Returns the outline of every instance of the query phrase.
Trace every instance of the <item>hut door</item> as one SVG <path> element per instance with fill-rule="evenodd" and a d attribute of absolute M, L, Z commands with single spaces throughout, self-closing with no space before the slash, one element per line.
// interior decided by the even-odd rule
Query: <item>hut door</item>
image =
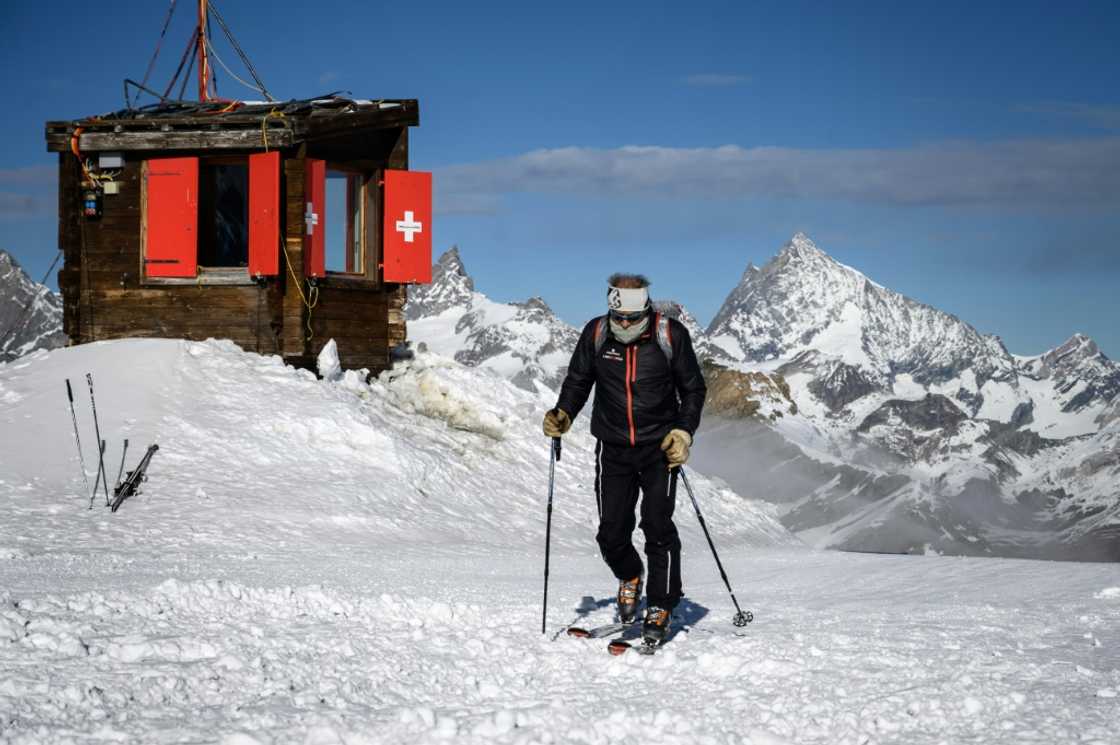
<path fill-rule="evenodd" d="M 148 160 L 145 178 L 145 209 L 144 269 L 147 277 L 195 277 L 197 273 L 197 245 L 199 160 L 194 157 L 156 158 Z"/>
<path fill-rule="evenodd" d="M 278 151 L 249 155 L 249 206 L 248 255 L 249 273 L 251 277 L 276 276 L 279 272 L 279 257 L 280 233 L 279 210 L 280 189 L 279 174 L 280 159 Z"/>

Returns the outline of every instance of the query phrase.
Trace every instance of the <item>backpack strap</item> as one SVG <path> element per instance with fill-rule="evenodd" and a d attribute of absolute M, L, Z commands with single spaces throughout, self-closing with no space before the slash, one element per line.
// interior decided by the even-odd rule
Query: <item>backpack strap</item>
<path fill-rule="evenodd" d="M 601 350 L 605 342 L 608 328 L 607 323 L 607 316 L 601 316 L 596 319 L 596 323 L 594 335 L 594 349 L 596 357 Z"/>
<path fill-rule="evenodd" d="M 665 356 L 671 366 L 673 355 L 672 342 L 670 324 L 670 318 L 659 312 L 654 316 L 655 332 L 657 342 Z"/>

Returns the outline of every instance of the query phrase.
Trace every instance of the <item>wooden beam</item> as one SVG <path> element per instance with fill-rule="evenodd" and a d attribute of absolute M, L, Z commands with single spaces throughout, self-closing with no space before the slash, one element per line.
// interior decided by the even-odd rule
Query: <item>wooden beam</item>
<path fill-rule="evenodd" d="M 399 108 L 376 112 L 356 112 L 342 116 L 314 118 L 308 121 L 306 138 L 310 141 L 356 134 L 366 130 L 375 130 L 414 126 L 419 126 L 418 106 L 403 106 Z"/>
<path fill-rule="evenodd" d="M 82 152 L 112 151 L 237 149 L 242 150 L 264 150 L 261 128 L 234 130 L 198 130 L 91 132 L 80 134 L 79 147 Z M 295 141 L 293 134 L 287 130 L 273 127 L 268 130 L 268 143 L 270 148 L 289 148 Z M 65 152 L 70 149 L 70 134 L 54 135 L 47 136 L 47 151 Z"/>

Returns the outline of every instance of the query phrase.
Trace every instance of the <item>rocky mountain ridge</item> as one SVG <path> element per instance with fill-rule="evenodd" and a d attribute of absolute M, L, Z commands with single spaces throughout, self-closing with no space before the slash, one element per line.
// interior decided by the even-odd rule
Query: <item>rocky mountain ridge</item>
<path fill-rule="evenodd" d="M 0 361 L 8 361 L 27 354 L 36 349 L 51 349 L 67 345 L 67 337 L 62 332 L 62 301 L 61 296 L 33 280 L 26 273 L 12 255 L 0 249 Z"/>

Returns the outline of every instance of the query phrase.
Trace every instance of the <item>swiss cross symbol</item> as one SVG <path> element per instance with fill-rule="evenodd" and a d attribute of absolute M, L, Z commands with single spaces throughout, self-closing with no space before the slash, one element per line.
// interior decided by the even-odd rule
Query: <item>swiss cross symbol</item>
<path fill-rule="evenodd" d="M 308 235 L 312 235 L 314 231 L 314 227 L 319 224 L 319 215 L 314 210 L 312 202 L 306 202 L 306 211 L 304 216 Z"/>
<path fill-rule="evenodd" d="M 415 220 L 414 212 L 407 209 L 404 213 L 404 219 L 396 221 L 396 231 L 403 233 L 405 242 L 414 243 L 415 234 L 423 231 L 423 224 Z"/>

